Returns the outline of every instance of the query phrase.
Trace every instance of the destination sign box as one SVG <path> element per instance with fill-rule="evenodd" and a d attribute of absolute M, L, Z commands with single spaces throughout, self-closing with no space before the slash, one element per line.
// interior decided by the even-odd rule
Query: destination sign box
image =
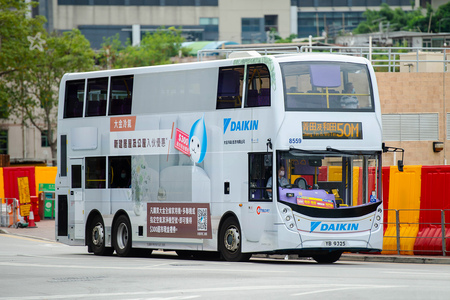
<path fill-rule="evenodd" d="M 303 139 L 363 139 L 362 126 L 362 122 L 302 122 Z"/>

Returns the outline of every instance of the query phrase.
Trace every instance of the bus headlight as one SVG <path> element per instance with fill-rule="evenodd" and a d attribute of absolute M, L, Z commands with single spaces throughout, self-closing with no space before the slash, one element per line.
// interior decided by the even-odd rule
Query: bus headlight
<path fill-rule="evenodd" d="M 292 223 L 290 223 L 289 226 L 292 230 L 294 228 L 294 224 Z"/>
<path fill-rule="evenodd" d="M 379 224 L 377 223 L 376 224 L 375 222 L 374 227 L 376 230 L 379 226 Z"/>
<path fill-rule="evenodd" d="M 287 208 L 284 208 L 282 212 L 286 214 L 288 212 Z"/>
<path fill-rule="evenodd" d="M 289 215 L 287 216 L 286 217 L 286 221 L 290 221 L 291 217 Z"/>
<path fill-rule="evenodd" d="M 377 222 L 378 220 L 379 222 L 381 218 L 378 214 L 376 217 Z"/>

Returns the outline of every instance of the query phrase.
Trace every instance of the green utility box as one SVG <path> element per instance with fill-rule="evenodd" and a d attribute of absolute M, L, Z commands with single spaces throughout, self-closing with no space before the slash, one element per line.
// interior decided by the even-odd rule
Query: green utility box
<path fill-rule="evenodd" d="M 55 184 L 41 184 L 43 183 L 39 184 L 39 190 L 41 202 L 40 205 L 43 205 L 44 209 L 44 218 L 47 219 L 54 219 L 55 215 Z"/>

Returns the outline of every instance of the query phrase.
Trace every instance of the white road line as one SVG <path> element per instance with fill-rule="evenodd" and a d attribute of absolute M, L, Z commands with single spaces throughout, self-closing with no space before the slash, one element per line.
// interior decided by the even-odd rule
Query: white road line
<path fill-rule="evenodd" d="M 200 268 L 195 268 L 188 266 L 169 266 L 174 263 L 167 264 L 167 267 L 159 267 L 166 264 L 161 264 L 153 266 L 140 266 L 134 267 L 126 266 L 122 267 L 118 266 L 93 266 L 85 265 L 87 266 L 73 265 L 65 265 L 43 264 L 32 263 L 4 262 L 0 262 L 0 266 L 5 266 L 22 267 L 29 268 L 33 267 L 41 269 L 42 268 L 55 268 L 59 269 L 62 268 L 66 269 L 70 268 L 75 269 L 100 269 L 123 270 L 169 270 L 186 271 L 190 272 L 195 271 L 201 271 L 218 272 L 218 269 Z M 220 272 L 232 272 L 234 273 L 239 272 L 262 273 L 284 273 L 289 272 L 284 270 L 276 271 L 272 271 L 257 269 L 259 270 L 239 269 L 221 269 Z"/>
<path fill-rule="evenodd" d="M 386 271 L 382 273 L 391 274 L 399 274 L 413 276 L 433 275 L 440 276 L 444 275 L 445 276 L 450 276 L 450 272 L 431 272 L 427 273 L 422 271 L 416 270 L 415 272 L 407 271 L 409 272 L 397 271 Z"/>
<path fill-rule="evenodd" d="M 183 289 L 174 290 L 154 291 L 128 292 L 107 293 L 85 294 L 59 295 L 35 296 L 22 296 L 13 298 L 9 297 L 0 297 L 0 300 L 4 299 L 13 300 L 39 300 L 50 299 L 77 299 L 85 297 L 91 298 L 108 297 L 120 297 L 146 295 L 159 295 L 179 293 L 181 294 L 192 293 L 196 294 L 203 293 L 212 293 L 216 292 L 220 293 L 227 292 L 250 291 L 255 291 L 268 290 L 270 291 L 292 289 L 312 289 L 337 287 L 334 289 L 321 290 L 324 291 L 329 291 L 341 289 L 386 288 L 393 288 L 408 287 L 406 286 L 374 285 L 367 285 L 323 284 L 305 284 L 301 285 L 289 285 L 259 286 L 254 286 L 232 287 L 228 285 L 223 287 L 209 288 Z M 198 295 L 182 295 L 185 297 L 202 297 Z M 311 292 L 321 292 L 320 290 Z M 144 299 L 153 299 L 147 297 Z M 301 295 L 304 293 L 300 293 L 297 295 Z"/>
<path fill-rule="evenodd" d="M 347 290 L 366 289 L 375 288 L 373 289 L 386 288 L 397 288 L 402 286 L 351 286 L 349 287 L 345 287 L 330 289 L 320 290 L 305 292 L 294 294 L 291 296 L 302 296 L 314 294 L 325 293 L 339 291 Z"/>

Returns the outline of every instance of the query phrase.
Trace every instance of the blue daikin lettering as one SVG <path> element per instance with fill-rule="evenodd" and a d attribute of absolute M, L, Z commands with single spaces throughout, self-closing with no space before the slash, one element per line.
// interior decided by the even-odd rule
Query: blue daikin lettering
<path fill-rule="evenodd" d="M 230 118 L 224 118 L 224 135 L 229 127 L 230 131 L 251 131 L 258 130 L 259 120 L 236 121 L 232 121 L 232 119 Z"/>
<path fill-rule="evenodd" d="M 311 232 L 318 228 L 320 232 L 331 231 L 354 231 L 358 230 L 360 224 L 356 223 L 329 223 L 315 222 L 311 222 Z"/>
<path fill-rule="evenodd" d="M 311 222 L 311 230 L 310 232 L 314 231 L 321 223 L 322 222 Z"/>

